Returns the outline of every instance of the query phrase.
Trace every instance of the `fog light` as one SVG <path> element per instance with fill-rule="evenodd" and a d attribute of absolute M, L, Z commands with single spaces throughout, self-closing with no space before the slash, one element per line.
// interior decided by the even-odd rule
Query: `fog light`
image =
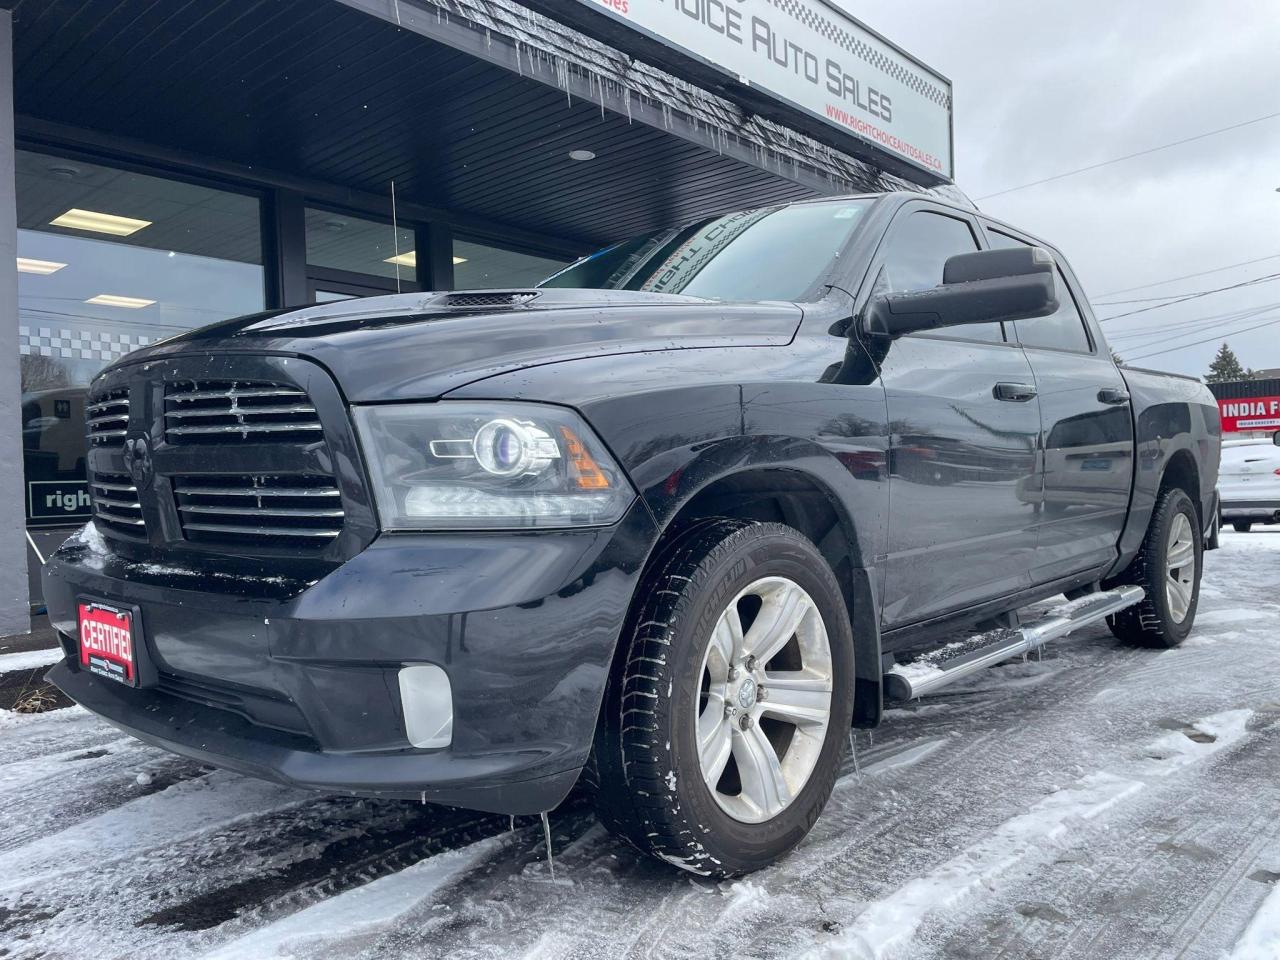
<path fill-rule="evenodd" d="M 399 686 L 407 739 L 416 748 L 439 748 L 451 744 L 453 714 L 450 682 L 445 671 L 436 665 L 422 664 L 402 668 L 399 672 Z"/>

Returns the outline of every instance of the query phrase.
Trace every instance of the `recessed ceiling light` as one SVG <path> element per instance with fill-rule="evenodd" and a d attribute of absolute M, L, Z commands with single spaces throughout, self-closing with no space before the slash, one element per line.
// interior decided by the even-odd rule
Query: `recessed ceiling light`
<path fill-rule="evenodd" d="M 568 155 L 570 159 L 577 161 L 588 161 L 593 159 L 597 156 L 593 151 L 584 149 L 575 149 L 570 151 Z"/>
<path fill-rule="evenodd" d="M 97 232 L 118 236 L 128 236 L 150 225 L 152 221 L 131 218 L 76 208 L 73 208 L 49 222 L 53 225 L 73 229 Z"/>
<path fill-rule="evenodd" d="M 404 253 L 384 259 L 384 262 L 397 265 L 416 268 L 416 251 L 411 250 Z"/>
<path fill-rule="evenodd" d="M 41 275 L 47 275 L 57 272 L 68 265 L 65 263 L 21 257 L 16 257 L 17 272 Z"/>
<path fill-rule="evenodd" d="M 67 180 L 80 178 L 81 174 L 81 169 L 69 164 L 52 164 L 47 167 L 49 174 L 55 178 Z"/>
<path fill-rule="evenodd" d="M 108 294 L 100 294 L 86 300 L 85 303 L 111 306 L 130 309 L 139 309 L 154 304 L 156 300 Z"/>
<path fill-rule="evenodd" d="M 455 256 L 451 259 L 454 265 L 458 265 L 467 262 L 467 258 Z"/>

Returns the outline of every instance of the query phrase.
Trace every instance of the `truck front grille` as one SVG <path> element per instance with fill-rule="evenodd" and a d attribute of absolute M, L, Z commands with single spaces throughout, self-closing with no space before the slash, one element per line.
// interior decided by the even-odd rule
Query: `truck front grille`
<path fill-rule="evenodd" d="M 191 380 L 166 383 L 164 419 L 166 440 L 171 444 L 194 443 L 223 443 L 239 441 L 297 441 L 320 440 L 323 428 L 316 411 L 304 390 L 289 384 L 258 381 L 224 380 L 197 381 Z"/>
<path fill-rule="evenodd" d="M 126 475 L 95 473 L 90 481 L 90 493 L 95 521 L 109 530 L 137 538 L 145 536 L 145 526 L 137 489 L 131 479 Z"/>
<path fill-rule="evenodd" d="M 314 547 L 322 546 L 341 534 L 344 518 L 342 499 L 331 475 L 182 475 L 173 477 L 173 488 L 184 536 L 190 541 L 225 543 L 238 546 L 304 543 Z"/>
<path fill-rule="evenodd" d="M 119 388 L 91 397 L 86 407 L 86 424 L 88 441 L 91 445 L 117 444 L 122 443 L 127 433 L 130 410 L 128 388 Z"/>

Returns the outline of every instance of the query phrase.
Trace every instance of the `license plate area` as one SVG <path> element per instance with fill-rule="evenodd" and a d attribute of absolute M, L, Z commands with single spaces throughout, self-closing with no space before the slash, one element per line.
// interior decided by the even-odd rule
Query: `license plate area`
<path fill-rule="evenodd" d="M 99 601 L 83 598 L 78 603 L 78 642 L 80 667 L 94 674 L 131 687 L 139 686 L 139 661 L 137 650 L 140 639 L 137 634 L 137 619 L 134 609 L 120 607 Z"/>

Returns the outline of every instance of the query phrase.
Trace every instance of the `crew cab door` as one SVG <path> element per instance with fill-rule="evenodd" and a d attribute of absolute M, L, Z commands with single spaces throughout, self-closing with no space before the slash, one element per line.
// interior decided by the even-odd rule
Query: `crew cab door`
<path fill-rule="evenodd" d="M 1030 363 L 1000 323 L 977 323 L 903 336 L 882 345 L 881 375 L 887 398 L 890 439 L 890 501 L 883 603 L 884 626 L 892 627 L 918 622 L 1028 587 L 1035 546 L 1036 447 L 1041 418 Z M 981 249 L 977 220 L 952 209 L 915 201 L 898 211 L 872 264 L 873 293 L 927 289 L 942 283 L 944 262 L 951 256 Z"/>
<path fill-rule="evenodd" d="M 1031 365 L 1040 397 L 1042 472 L 1036 558 L 1031 574 L 1035 583 L 1044 583 L 1113 563 L 1127 512 L 1134 469 L 1133 422 L 1127 387 L 1074 279 L 1056 252 L 1059 310 L 1051 316 L 1017 321 L 1012 326 Z M 1026 245 L 1030 242 L 1001 227 L 987 226 L 987 235 L 992 248 Z"/>

